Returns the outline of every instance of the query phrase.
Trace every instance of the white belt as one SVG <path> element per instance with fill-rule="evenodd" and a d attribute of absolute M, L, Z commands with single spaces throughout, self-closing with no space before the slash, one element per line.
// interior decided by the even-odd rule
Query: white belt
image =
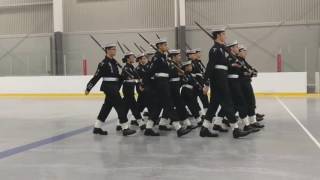
<path fill-rule="evenodd" d="M 153 77 L 149 78 L 153 80 L 155 79 L 153 75 Z"/>
<path fill-rule="evenodd" d="M 169 76 L 169 74 L 165 73 L 155 73 L 155 77 L 164 77 L 168 78 Z"/>
<path fill-rule="evenodd" d="M 235 74 L 230 74 L 229 73 L 228 78 L 233 78 L 234 79 L 239 78 L 239 75 Z"/>
<path fill-rule="evenodd" d="M 215 69 L 228 70 L 228 67 L 224 65 L 215 65 Z"/>
<path fill-rule="evenodd" d="M 203 74 L 201 73 L 194 73 L 196 74 L 191 74 L 193 78 L 194 77 L 198 76 L 203 77 Z"/>
<path fill-rule="evenodd" d="M 180 77 L 176 77 L 178 78 L 172 78 L 168 81 L 172 82 L 176 82 L 180 81 Z"/>
<path fill-rule="evenodd" d="M 111 77 L 105 77 L 104 76 L 103 81 L 110 81 L 115 82 L 119 81 L 119 78 Z"/>
<path fill-rule="evenodd" d="M 193 86 L 188 84 L 184 84 L 186 85 L 182 85 L 182 89 L 184 87 L 189 89 L 193 89 Z"/>
<path fill-rule="evenodd" d="M 140 82 L 136 79 L 133 79 L 129 80 L 124 80 L 125 83 L 136 83 Z"/>

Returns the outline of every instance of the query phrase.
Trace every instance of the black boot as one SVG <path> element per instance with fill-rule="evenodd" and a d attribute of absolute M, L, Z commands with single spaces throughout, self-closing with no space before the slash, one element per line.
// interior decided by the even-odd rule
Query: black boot
<path fill-rule="evenodd" d="M 257 122 L 254 123 L 250 125 L 255 128 L 261 128 L 259 129 L 264 128 L 264 125 L 261 124 Z"/>
<path fill-rule="evenodd" d="M 209 131 L 211 130 L 207 129 L 209 128 L 201 127 L 200 134 L 201 137 L 218 137 L 219 135 L 215 133 Z"/>
<path fill-rule="evenodd" d="M 256 113 L 256 117 L 262 118 L 266 115 L 263 114 Z"/>
<path fill-rule="evenodd" d="M 250 132 L 246 131 L 242 131 L 238 128 L 235 128 L 233 131 L 233 136 L 234 138 L 238 138 L 246 136 L 250 134 Z"/>
<path fill-rule="evenodd" d="M 192 130 L 198 128 L 198 126 L 196 125 L 191 125 L 187 126 L 187 130 L 188 129 Z"/>
<path fill-rule="evenodd" d="M 169 128 L 165 125 L 159 125 L 159 130 L 164 131 L 171 131 L 171 128 Z"/>
<path fill-rule="evenodd" d="M 262 117 L 256 117 L 256 121 L 258 121 L 259 122 L 264 120 L 264 118 Z"/>
<path fill-rule="evenodd" d="M 193 130 L 191 129 L 187 129 L 189 128 L 183 129 L 185 128 L 179 128 L 181 129 L 177 130 L 177 136 L 180 137 L 187 134 Z"/>
<path fill-rule="evenodd" d="M 213 126 L 213 130 L 221 132 L 228 132 L 228 129 L 223 129 L 222 126 L 216 124 Z"/>
<path fill-rule="evenodd" d="M 121 131 L 122 129 L 123 128 L 119 125 L 116 126 L 116 131 Z"/>
<path fill-rule="evenodd" d="M 230 127 L 230 123 L 227 119 L 223 119 L 222 122 L 223 123 L 229 127 Z"/>
<path fill-rule="evenodd" d="M 146 129 L 146 125 L 144 124 L 140 126 L 140 130 L 142 130 L 142 131 Z"/>
<path fill-rule="evenodd" d="M 144 133 L 145 136 L 160 136 L 160 134 L 156 132 L 155 132 L 151 129 L 147 128 Z"/>
<path fill-rule="evenodd" d="M 123 136 L 128 136 L 136 133 L 136 131 L 128 128 L 129 129 L 124 129 L 123 132 Z"/>
<path fill-rule="evenodd" d="M 100 128 L 94 128 L 93 130 L 93 134 L 106 135 L 108 135 L 108 132 L 103 130 Z"/>
<path fill-rule="evenodd" d="M 131 123 L 131 125 L 138 126 L 140 125 L 138 123 L 137 120 L 132 120 Z"/>
<path fill-rule="evenodd" d="M 260 129 L 258 128 L 253 127 L 250 125 L 246 126 L 244 126 L 243 131 L 248 131 L 254 133 L 260 131 Z"/>

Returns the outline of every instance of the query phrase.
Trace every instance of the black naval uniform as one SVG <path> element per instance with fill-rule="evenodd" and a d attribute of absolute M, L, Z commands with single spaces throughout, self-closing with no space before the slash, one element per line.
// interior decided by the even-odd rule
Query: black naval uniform
<path fill-rule="evenodd" d="M 202 86 L 206 83 L 203 76 L 205 71 L 205 68 L 201 61 L 202 60 L 193 60 L 192 63 L 193 70 L 192 71 L 192 75 Z M 197 89 L 196 92 L 200 99 L 202 103 L 203 108 L 206 109 L 208 108 L 209 104 L 209 100 L 207 95 L 203 94 L 203 93 L 202 89 Z"/>
<path fill-rule="evenodd" d="M 121 85 L 121 81 L 118 66 L 116 60 L 110 58 L 106 56 L 104 60 L 101 62 L 99 64 L 95 74 L 94 75 L 87 85 L 86 90 L 89 92 L 99 80 L 101 78 L 103 78 L 103 81 L 101 85 L 100 90 L 104 92 L 106 96 L 97 119 L 101 121 L 101 122 L 105 122 L 106 119 L 110 113 L 111 109 L 114 107 L 118 115 L 118 117 L 123 128 L 123 135 L 129 135 L 135 133 L 135 131 L 129 129 L 127 115 L 125 112 L 123 102 L 119 92 Z M 94 133 L 100 134 L 99 130 L 94 129 Z"/>
<path fill-rule="evenodd" d="M 177 112 L 175 111 L 171 93 L 170 89 L 169 80 L 170 67 L 168 63 L 166 54 L 160 53 L 162 52 L 157 51 L 151 61 L 151 63 L 150 68 L 148 72 L 148 76 L 149 78 L 154 77 L 154 87 L 156 96 L 152 98 L 156 99 L 152 105 L 151 111 L 150 114 L 150 120 L 154 122 L 156 122 L 159 117 L 161 110 L 166 109 L 166 110 L 171 121 L 175 122 L 179 121 L 179 118 Z M 148 128 L 148 124 L 147 123 L 147 128 L 145 131 L 145 135 L 150 136 L 158 136 L 159 134 L 154 132 L 151 128 Z M 180 129 L 175 129 L 177 130 L 177 134 L 179 137 L 186 134 L 190 132 L 190 130 L 186 129 L 178 128 Z"/>
<path fill-rule="evenodd" d="M 142 130 L 143 128 L 144 130 L 145 126 L 143 120 L 142 121 L 141 111 L 139 111 L 139 107 L 137 102 L 134 96 L 135 92 L 135 88 L 138 82 L 139 77 L 135 70 L 134 66 L 132 64 L 126 63 L 126 64 L 123 68 L 121 75 L 123 80 L 123 84 L 122 88 L 124 105 L 125 112 L 127 115 L 130 109 L 136 121 L 138 121 L 138 124 Z"/>
<path fill-rule="evenodd" d="M 169 80 L 170 90 L 172 97 L 173 103 L 180 120 L 181 120 L 181 123 L 185 124 L 186 127 L 190 129 L 195 129 L 196 127 L 197 126 L 193 126 L 188 118 L 189 116 L 189 114 L 186 108 L 185 98 L 184 100 L 180 92 L 180 90 L 182 86 L 182 81 L 184 78 L 183 76 L 179 75 L 177 70 L 173 63 L 170 63 L 170 71 L 169 75 L 170 79 Z M 166 109 L 164 109 L 162 117 L 165 118 L 169 118 L 168 115 L 168 110 Z M 159 126 L 160 131 L 162 129 L 166 130 L 165 126 Z"/>
<path fill-rule="evenodd" d="M 139 64 L 136 68 L 135 70 L 139 76 L 140 80 L 141 81 L 137 84 L 136 88 L 138 95 L 137 101 L 138 105 L 139 112 L 142 113 L 144 109 L 148 107 L 147 104 L 147 95 L 146 90 L 142 91 L 140 90 L 140 86 L 144 87 L 143 83 L 142 85 L 142 80 L 145 78 L 147 70 L 147 64 L 145 65 Z"/>
<path fill-rule="evenodd" d="M 257 75 L 257 70 L 255 69 L 249 64 L 247 62 L 244 58 L 238 57 L 240 64 L 244 67 L 242 70 L 242 74 L 241 72 L 240 77 L 241 87 L 243 92 L 247 103 L 247 110 L 248 110 L 247 114 L 249 117 L 250 122 L 251 120 L 251 126 L 257 128 L 262 128 L 265 126 L 256 122 L 254 117 L 256 113 L 255 111 L 256 107 L 256 100 L 253 88 L 251 83 L 252 81 L 252 77 L 256 77 Z"/>
<path fill-rule="evenodd" d="M 232 99 L 234 103 L 234 108 L 239 112 L 239 116 L 242 120 L 243 119 L 247 117 L 247 103 L 242 90 L 241 85 L 239 78 L 239 77 L 242 72 L 242 67 L 239 61 L 235 56 L 230 53 L 227 59 L 229 61 L 228 72 L 228 76 L 229 86 L 231 91 L 232 97 Z M 220 117 L 224 117 L 225 116 L 220 113 L 219 114 Z M 220 110 L 223 111 L 223 108 Z"/>
<path fill-rule="evenodd" d="M 214 46 L 210 49 L 209 54 L 209 61 L 206 70 L 205 77 L 210 79 L 210 86 L 213 87 L 211 93 L 214 95 L 213 102 L 210 102 L 203 126 L 200 132 L 200 137 L 217 137 L 217 135 L 209 131 L 209 124 L 212 123 L 212 119 L 216 112 L 215 101 L 217 101 L 220 105 L 234 129 L 233 136 L 236 138 L 243 136 L 248 135 L 248 132 L 243 132 L 239 129 L 237 124 L 237 120 L 235 116 L 235 111 L 230 88 L 228 81 L 228 69 L 229 63 L 227 59 L 229 54 L 226 50 L 224 45 L 217 42 L 215 42 Z"/>
<path fill-rule="evenodd" d="M 190 111 L 192 115 L 195 119 L 198 119 L 200 117 L 200 113 L 199 113 L 201 109 L 197 99 L 198 93 L 201 88 L 202 91 L 202 87 L 201 85 L 190 73 L 186 73 L 184 78 L 183 79 L 183 84 L 181 90 L 181 95 Z"/>

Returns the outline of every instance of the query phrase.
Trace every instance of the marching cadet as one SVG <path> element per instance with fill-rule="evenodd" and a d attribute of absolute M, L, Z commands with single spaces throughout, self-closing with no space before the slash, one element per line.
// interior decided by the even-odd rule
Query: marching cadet
<path fill-rule="evenodd" d="M 194 54 L 190 54 L 189 58 L 192 60 L 192 75 L 202 86 L 205 84 L 209 84 L 208 82 L 204 82 L 204 78 L 203 76 L 205 71 L 205 67 L 203 63 L 201 61 L 201 49 L 198 48 L 193 50 L 195 52 Z M 201 90 L 197 90 L 197 94 L 200 99 L 201 100 L 204 112 L 205 113 L 206 113 L 209 103 L 208 95 L 203 93 L 202 88 Z"/>
<path fill-rule="evenodd" d="M 243 130 L 246 131 L 253 132 L 257 132 L 261 130 L 250 125 L 250 123 L 248 119 L 248 105 L 242 88 L 241 87 L 241 82 L 239 78 L 243 71 L 245 71 L 246 67 L 242 65 L 237 57 L 237 55 L 239 52 L 238 42 L 236 41 L 226 45 L 226 47 L 230 55 L 226 58 L 229 62 L 228 71 L 228 75 L 229 85 L 231 92 L 235 110 L 239 112 L 239 117 L 244 124 L 245 125 Z M 219 113 L 218 117 L 224 118 L 224 113 Z M 223 112 L 223 109 L 221 109 L 221 112 Z"/>
<path fill-rule="evenodd" d="M 146 56 L 143 52 L 136 57 L 136 61 L 139 63 L 135 70 L 137 73 L 139 77 L 139 82 L 136 87 L 136 90 L 138 94 L 138 96 L 137 100 L 139 112 L 141 113 L 145 110 L 144 109 L 148 107 L 148 100 L 146 91 L 144 90 L 142 82 L 143 78 L 145 78 L 147 70 L 148 60 L 146 57 Z M 147 114 L 146 112 L 145 116 Z"/>
<path fill-rule="evenodd" d="M 209 60 L 206 69 L 205 75 L 205 79 L 210 79 L 211 93 L 215 94 L 212 102 L 211 100 L 200 132 L 200 137 L 218 137 L 218 134 L 209 130 L 211 126 L 213 118 L 216 112 L 215 102 L 216 100 L 225 113 L 227 118 L 230 122 L 231 127 L 233 131 L 233 137 L 236 138 L 247 136 L 250 132 L 240 130 L 236 119 L 234 105 L 231 97 L 232 97 L 228 81 L 228 69 L 229 63 L 227 59 L 229 53 L 225 49 L 225 42 L 226 38 L 225 27 L 213 29 L 212 35 L 214 42 L 213 46 L 209 52 Z M 208 87 L 204 87 L 204 92 L 208 92 Z"/>
<path fill-rule="evenodd" d="M 172 124 L 177 133 L 177 136 L 180 137 L 190 132 L 192 130 L 183 128 L 179 122 L 179 118 L 176 111 L 175 111 L 170 90 L 169 80 L 169 76 L 170 68 L 166 54 L 168 50 L 167 41 L 163 39 L 159 39 L 156 43 L 157 50 L 158 50 L 152 58 L 150 68 L 148 72 L 148 78 L 154 77 L 154 87 L 156 94 L 154 98 L 156 103 L 153 103 L 150 113 L 150 118 L 147 122 L 147 126 L 144 134 L 147 136 L 159 136 L 160 134 L 156 132 L 152 129 L 155 123 L 159 117 L 161 110 L 166 109 L 169 117 L 173 122 Z"/>
<path fill-rule="evenodd" d="M 135 70 L 134 66 L 133 65 L 136 59 L 135 55 L 131 52 L 127 52 L 122 60 L 125 65 L 123 68 L 121 75 L 123 82 L 122 90 L 123 96 L 124 106 L 125 112 L 127 115 L 130 109 L 132 113 L 135 119 L 135 120 L 130 123 L 133 124 L 137 123 L 141 130 L 144 130 L 146 126 L 144 120 L 143 120 L 141 115 L 141 111 L 139 111 L 139 107 L 137 102 L 135 98 L 135 90 L 137 83 L 138 85 L 139 76 Z"/>
<path fill-rule="evenodd" d="M 93 134 L 106 135 L 109 133 L 103 130 L 102 126 L 105 121 L 110 113 L 112 108 L 114 107 L 118 115 L 119 120 L 123 131 L 122 132 L 124 136 L 132 135 L 136 133 L 136 131 L 129 128 L 128 120 L 127 116 L 125 112 L 124 105 L 120 95 L 119 90 L 121 86 L 120 76 L 118 66 L 120 66 L 118 62 L 114 58 L 116 54 L 116 44 L 109 44 L 105 46 L 106 57 L 99 64 L 96 72 L 93 77 L 86 86 L 85 95 L 88 95 L 90 91 L 95 85 L 99 80 L 101 78 L 103 78 L 103 81 L 101 85 L 100 90 L 104 92 L 106 96 L 97 119 L 94 125 Z"/>
<path fill-rule="evenodd" d="M 172 64 L 174 64 L 180 67 L 182 64 L 182 60 L 180 50 L 179 50 L 171 49 L 173 50 L 169 50 L 169 58 L 171 59 L 169 76 L 170 78 L 169 80 L 170 88 L 172 99 L 181 123 L 185 127 L 189 129 L 194 129 L 198 127 L 193 125 L 192 124 L 189 118 L 189 114 L 186 108 L 186 105 L 180 93 L 180 91 L 182 84 L 181 79 L 183 79 L 184 73 L 180 71 L 177 71 L 176 67 Z M 168 116 L 168 112 L 166 108 L 163 112 L 162 117 L 159 124 L 159 130 L 170 130 Z"/>
<path fill-rule="evenodd" d="M 198 80 L 195 74 L 193 74 L 194 70 L 193 69 L 192 58 L 196 59 L 195 58 L 196 51 L 194 50 L 187 50 L 187 54 L 189 58 L 186 62 L 183 62 L 183 69 L 185 72 L 185 76 L 183 79 L 183 84 L 181 90 L 181 95 L 185 102 L 193 117 L 198 124 L 201 124 L 201 108 L 198 101 L 197 96 L 198 98 L 198 92 L 201 91 L 202 93 L 203 85 Z"/>
<path fill-rule="evenodd" d="M 250 123 L 252 127 L 258 128 L 262 128 L 265 126 L 263 125 L 258 123 L 256 119 L 262 120 L 263 119 L 263 115 L 257 114 L 257 118 L 255 117 L 256 113 L 255 114 L 256 105 L 256 101 L 253 89 L 251 83 L 251 78 L 257 76 L 257 70 L 256 70 L 251 66 L 247 63 L 246 58 L 247 54 L 247 50 L 242 44 L 239 49 L 239 51 L 238 58 L 241 64 L 245 67 L 244 70 L 240 76 L 241 84 L 242 92 L 243 90 L 248 106 L 248 114 Z"/>

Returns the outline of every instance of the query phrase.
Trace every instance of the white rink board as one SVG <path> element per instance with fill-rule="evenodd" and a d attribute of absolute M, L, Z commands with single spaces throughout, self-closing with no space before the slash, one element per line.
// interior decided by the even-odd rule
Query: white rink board
<path fill-rule="evenodd" d="M 0 77 L 0 94 L 48 94 L 79 93 L 83 93 L 85 89 L 87 83 L 92 76 L 38 76 L 36 77 Z M 259 73 L 257 78 L 253 78 L 253 83 L 254 89 L 256 93 L 307 93 L 307 76 L 306 72 L 283 72 L 279 73 Z M 91 92 L 99 92 L 101 81 L 101 79 L 94 88 Z"/>

